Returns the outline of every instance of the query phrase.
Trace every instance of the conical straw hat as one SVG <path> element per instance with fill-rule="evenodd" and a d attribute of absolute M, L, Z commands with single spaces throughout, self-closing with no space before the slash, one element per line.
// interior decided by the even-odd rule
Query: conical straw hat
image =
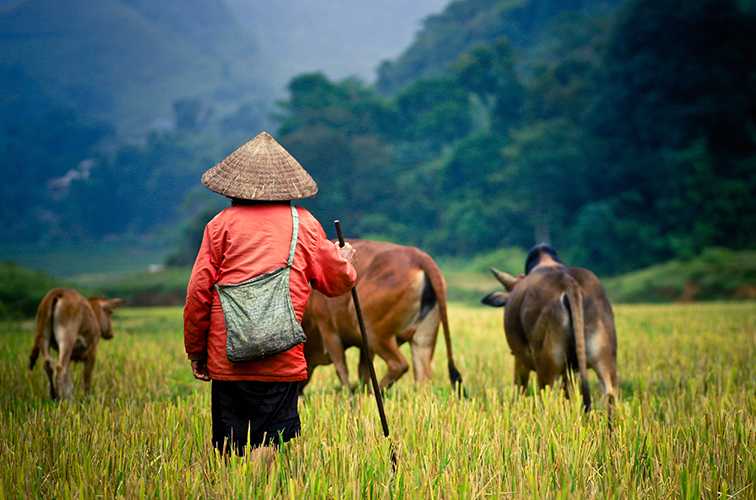
<path fill-rule="evenodd" d="M 296 159 L 287 152 L 269 133 L 263 131 L 254 138 L 237 149 L 222 161 L 205 172 L 202 177 L 202 183 L 212 191 L 231 198 L 266 201 L 303 199 L 314 196 L 318 190 L 317 184 Z"/>

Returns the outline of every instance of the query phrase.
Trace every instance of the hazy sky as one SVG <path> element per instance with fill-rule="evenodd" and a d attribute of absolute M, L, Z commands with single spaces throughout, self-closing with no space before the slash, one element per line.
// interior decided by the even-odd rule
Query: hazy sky
<path fill-rule="evenodd" d="M 239 17 L 240 24 L 254 32 L 261 51 L 269 60 L 264 62 L 272 69 L 272 79 L 282 88 L 291 76 L 307 71 L 321 70 L 333 78 L 356 75 L 367 81 L 375 79 L 375 69 L 382 60 L 395 57 L 410 44 L 424 17 L 442 10 L 449 0 L 278 0 L 271 2 L 256 0 L 226 0 Z"/>

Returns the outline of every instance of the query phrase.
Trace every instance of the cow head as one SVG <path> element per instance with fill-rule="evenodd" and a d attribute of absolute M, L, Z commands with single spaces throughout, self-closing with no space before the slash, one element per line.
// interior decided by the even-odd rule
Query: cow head
<path fill-rule="evenodd" d="M 112 329 L 112 312 L 125 302 L 121 298 L 107 299 L 99 297 L 90 299 L 90 300 L 100 325 L 101 337 L 105 339 L 112 339 L 114 335 Z"/>
<path fill-rule="evenodd" d="M 554 248 L 547 244 L 541 243 L 530 249 L 527 256 L 525 264 L 525 275 L 529 274 L 534 268 L 542 266 L 561 266 L 563 264 Z"/>
<path fill-rule="evenodd" d="M 509 297 L 509 294 L 514 288 L 524 277 L 522 274 L 516 277 L 491 267 L 490 270 L 494 276 L 505 288 L 507 292 L 497 291 L 493 292 L 484 297 L 481 301 L 483 304 L 495 307 L 501 307 L 505 306 Z"/>

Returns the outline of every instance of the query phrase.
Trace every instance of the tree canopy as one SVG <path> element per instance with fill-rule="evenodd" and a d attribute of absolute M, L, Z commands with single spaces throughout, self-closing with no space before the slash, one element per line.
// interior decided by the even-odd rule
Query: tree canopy
<path fill-rule="evenodd" d="M 745 249 L 756 244 L 755 235 L 742 229 L 756 223 L 756 52 L 756 13 L 743 2 L 704 0 L 633 0 L 601 15 L 586 15 L 584 4 L 555 16 L 533 45 L 523 48 L 503 37 L 477 44 L 431 73 L 419 70 L 395 92 L 382 97 L 377 90 L 351 81 L 333 82 L 321 75 L 305 75 L 292 81 L 289 99 L 282 104 L 281 140 L 321 182 L 321 197 L 311 205 L 324 214 L 350 218 L 350 229 L 357 234 L 378 236 L 415 244 L 441 254 L 470 254 L 503 246 L 528 246 L 539 241 L 551 241 L 573 260 L 612 274 L 674 257 L 692 256 L 713 245 Z M 447 9 L 467 13 L 429 20 L 417 43 L 398 60 L 406 62 L 423 37 L 454 38 L 473 18 L 489 26 L 479 17 L 495 2 L 456 1 Z M 536 2 L 527 2 L 514 11 L 502 10 L 501 22 L 523 23 L 522 10 L 535 9 Z M 425 46 L 424 51 L 433 60 L 433 49 Z"/>

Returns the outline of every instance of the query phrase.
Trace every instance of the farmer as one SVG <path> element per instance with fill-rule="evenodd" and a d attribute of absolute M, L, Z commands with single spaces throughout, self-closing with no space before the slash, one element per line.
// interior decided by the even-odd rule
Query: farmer
<path fill-rule="evenodd" d="M 307 367 L 303 348 L 304 336 L 300 324 L 312 287 L 329 296 L 343 295 L 355 285 L 356 273 L 351 263 L 354 251 L 350 245 L 340 248 L 327 239 L 321 224 L 305 209 L 293 205 L 290 201 L 314 196 L 318 189 L 316 183 L 297 161 L 268 133 L 262 132 L 202 175 L 202 183 L 211 190 L 231 198 L 231 205 L 219 213 L 206 225 L 201 245 L 189 280 L 184 315 L 184 339 L 194 378 L 211 382 L 212 443 L 223 454 L 233 451 L 242 456 L 247 442 L 251 447 L 251 458 L 270 464 L 275 455 L 275 446 L 294 438 L 301 431 L 297 407 L 299 385 L 307 379 Z"/>

